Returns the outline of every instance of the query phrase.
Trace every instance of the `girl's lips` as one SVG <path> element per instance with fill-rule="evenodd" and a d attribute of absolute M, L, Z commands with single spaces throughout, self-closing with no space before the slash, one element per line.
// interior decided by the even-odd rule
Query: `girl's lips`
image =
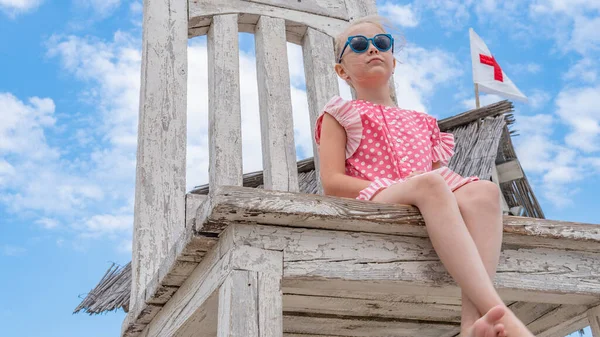
<path fill-rule="evenodd" d="M 375 57 L 377 58 L 373 58 L 371 59 L 366 63 L 370 63 L 376 61 L 383 62 L 383 59 L 379 58 Z"/>

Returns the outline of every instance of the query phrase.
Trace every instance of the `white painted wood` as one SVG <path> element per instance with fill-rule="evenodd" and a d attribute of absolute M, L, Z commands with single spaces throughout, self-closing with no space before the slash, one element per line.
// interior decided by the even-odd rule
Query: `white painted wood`
<path fill-rule="evenodd" d="M 586 316 L 587 310 L 587 306 L 570 306 L 564 305 L 557 308 L 532 322 L 528 327 L 532 333 L 538 337 L 563 337 L 587 326 L 588 325 Z"/>
<path fill-rule="evenodd" d="M 157 271 L 160 264 L 170 250 L 171 246 L 183 231 L 185 224 L 186 153 L 187 73 L 187 1 L 165 0 L 145 0 L 143 8 L 144 26 L 142 46 L 141 86 L 136 169 L 136 182 L 134 212 L 134 225 L 132 259 L 132 289 L 130 311 L 135 311 L 142 305 L 146 286 Z"/>
<path fill-rule="evenodd" d="M 214 17 L 208 34 L 207 45 L 208 52 L 209 126 L 209 183 L 211 187 L 219 185 L 229 185 L 242 186 L 242 148 L 239 61 L 238 26 L 238 15 L 234 14 L 218 15 Z"/>
<path fill-rule="evenodd" d="M 456 325 L 441 324 L 435 323 L 423 323 L 388 320 L 358 320 L 351 318 L 308 317 L 304 316 L 296 316 L 284 315 L 284 328 L 286 333 L 323 335 L 341 336 L 356 337 L 354 336 L 369 337 L 391 336 L 398 337 L 452 337 L 456 332 Z"/>
<path fill-rule="evenodd" d="M 303 12 L 341 19 L 344 20 L 349 20 L 344 0 L 304 0 L 300 1 L 278 0 L 248 0 L 246 1 L 278 7 L 286 8 L 301 12 Z"/>
<path fill-rule="evenodd" d="M 291 96 L 284 20 L 264 16 L 259 19 L 255 33 L 256 49 L 257 73 L 259 97 L 264 177 L 264 188 L 270 190 L 299 191 L 294 137 Z"/>
<path fill-rule="evenodd" d="M 269 251 L 247 246 L 236 247 L 228 231 L 224 231 L 218 243 L 204 258 L 159 312 L 155 314 L 154 319 L 141 322 L 130 322 L 131 331 L 123 336 L 130 337 L 137 336 L 140 325 L 148 325 L 145 329 L 148 337 L 159 336 L 189 336 L 183 333 L 190 330 L 190 326 L 198 324 L 199 311 L 206 310 L 205 302 L 216 292 L 232 270 L 245 270 L 258 273 L 263 273 L 270 277 L 281 279 L 283 264 L 283 257 L 281 252 L 275 251 Z M 273 280 L 266 280 L 267 288 L 273 289 Z M 271 303 L 275 303 L 274 299 Z"/>
<path fill-rule="evenodd" d="M 370 317 L 394 319 L 405 319 L 455 323 L 460 323 L 461 315 L 461 305 L 456 305 L 402 301 L 381 300 L 367 299 L 360 299 L 349 297 L 325 296 L 310 296 L 291 294 L 287 294 L 284 298 L 284 311 L 287 312 L 310 314 L 316 316 L 335 315 L 361 317 Z"/>
<path fill-rule="evenodd" d="M 503 183 L 524 178 L 524 173 L 520 165 L 519 161 L 515 159 L 498 165 L 496 165 L 499 183 Z"/>
<path fill-rule="evenodd" d="M 235 270 L 230 272 L 225 281 L 221 286 L 219 292 L 218 319 L 217 337 L 259 337 L 258 309 L 258 273 L 249 271 Z"/>
<path fill-rule="evenodd" d="M 282 273 L 256 272 L 257 275 L 258 287 L 257 291 L 258 297 L 259 337 L 279 337 L 283 335 L 283 295 L 281 285 L 282 277 Z"/>
<path fill-rule="evenodd" d="M 226 226 L 240 221 L 274 225 L 357 232 L 366 232 L 427 237 L 424 221 L 416 207 L 387 204 L 378 204 L 376 208 L 369 202 L 350 199 L 239 187 L 223 187 L 212 197 L 212 204 L 199 213 L 195 230 L 199 232 L 209 232 L 220 233 Z M 600 252 L 600 226 L 589 224 L 533 218 L 506 216 L 504 220 L 504 243 L 527 247 L 541 247 L 581 251 Z"/>
<path fill-rule="evenodd" d="M 281 7 L 272 6 L 255 2 L 251 2 L 240 0 L 214 1 L 213 0 L 195 0 L 189 2 L 190 6 L 189 10 L 190 32 L 190 36 L 196 36 L 194 30 L 198 27 L 206 27 L 205 20 L 213 16 L 226 13 L 231 14 L 243 14 L 252 18 L 256 18 L 259 16 L 268 16 L 274 18 L 280 18 L 286 20 L 288 31 L 298 31 L 298 26 L 311 27 L 332 36 L 337 36 L 347 25 L 347 21 L 341 19 L 313 14 Z M 258 20 L 254 20 L 247 25 L 240 25 L 240 29 L 246 32 L 254 32 L 253 28 Z M 298 36 L 287 36 L 295 38 L 289 42 L 300 43 Z M 292 6 L 290 1 L 288 6 Z M 281 0 L 283 3 L 288 1 Z M 201 29 L 199 33 L 204 32 Z"/>
<path fill-rule="evenodd" d="M 600 337 L 600 306 L 596 306 L 596 307 L 589 309 L 587 313 L 587 318 L 589 322 L 589 325 L 591 329 L 593 337 Z"/>
<path fill-rule="evenodd" d="M 280 250 L 284 252 L 285 273 L 286 278 L 315 278 L 352 281 L 390 282 L 390 287 L 409 288 L 421 286 L 452 288 L 454 283 L 439 260 L 428 238 L 421 238 L 376 234 L 342 232 L 263 226 L 231 225 L 229 229 L 234 242 L 267 250 Z M 600 282 L 595 275 L 600 272 L 599 254 L 595 253 L 536 248 L 509 247 L 503 249 L 496 279 L 497 286 L 507 300 L 526 300 L 549 303 L 592 303 L 600 298 Z M 389 292 L 401 293 L 396 289 Z"/>
<path fill-rule="evenodd" d="M 307 95 L 311 128 L 311 134 L 314 134 L 316 121 L 322 109 L 333 96 L 339 94 L 339 88 L 336 74 L 334 68 L 335 59 L 334 54 L 334 42 L 333 38 L 312 28 L 308 28 L 303 41 L 303 53 Z M 313 149 L 318 190 L 319 195 L 323 193 L 320 176 L 319 155 L 316 144 L 313 140 Z"/>
<path fill-rule="evenodd" d="M 202 195 L 186 193 L 185 198 L 186 202 L 185 219 L 185 228 L 193 228 L 196 217 L 196 212 L 207 199 L 207 195 Z"/>

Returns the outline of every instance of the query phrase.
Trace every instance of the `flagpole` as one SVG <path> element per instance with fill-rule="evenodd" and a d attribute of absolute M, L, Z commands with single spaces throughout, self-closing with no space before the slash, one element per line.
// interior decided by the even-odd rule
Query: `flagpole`
<path fill-rule="evenodd" d="M 474 84 L 475 90 L 475 94 L 476 108 L 480 108 L 479 92 L 478 85 L 477 83 Z"/>

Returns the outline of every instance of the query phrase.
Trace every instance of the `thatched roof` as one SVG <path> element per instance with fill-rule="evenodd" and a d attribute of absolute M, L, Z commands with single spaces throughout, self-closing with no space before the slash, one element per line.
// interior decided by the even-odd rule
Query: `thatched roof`
<path fill-rule="evenodd" d="M 456 143 L 455 154 L 449 163 L 449 167 L 463 176 L 477 176 L 481 179 L 490 180 L 492 175 L 492 170 L 495 165 L 517 159 L 516 153 L 512 144 L 510 127 L 514 122 L 513 105 L 506 100 L 448 118 L 439 121 L 440 130 L 454 134 Z M 96 314 L 121 308 L 128 311 L 129 297 L 131 282 L 131 270 L 129 262 L 125 267 L 118 269 L 111 267 L 99 283 L 87 296 L 74 312 L 83 310 L 91 314 Z M 526 217 L 544 218 L 543 213 L 528 182 L 526 177 L 511 181 L 500 185 L 509 207 L 522 206 Z M 318 190 L 313 157 L 298 162 L 298 168 L 300 189 L 302 193 L 316 194 Z M 264 174 L 260 171 L 243 175 L 243 185 L 247 187 L 262 188 Z M 194 189 L 191 193 L 200 194 L 208 194 L 209 186 L 203 185 Z"/>

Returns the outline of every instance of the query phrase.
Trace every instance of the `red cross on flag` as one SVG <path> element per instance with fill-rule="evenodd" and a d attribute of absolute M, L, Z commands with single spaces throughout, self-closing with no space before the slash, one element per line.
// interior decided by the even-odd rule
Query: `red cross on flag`
<path fill-rule="evenodd" d="M 471 28 L 469 30 L 474 83 L 478 85 L 478 89 L 486 93 L 494 94 L 521 101 L 527 102 L 527 98 L 515 85 L 508 77 L 481 38 Z"/>

